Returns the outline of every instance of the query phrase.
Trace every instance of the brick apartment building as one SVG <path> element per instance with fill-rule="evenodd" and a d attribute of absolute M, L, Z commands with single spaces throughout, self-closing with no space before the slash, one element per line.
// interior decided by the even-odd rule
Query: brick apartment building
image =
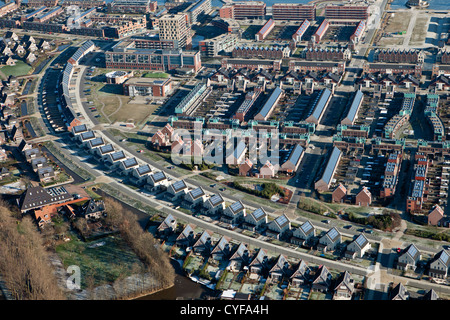
<path fill-rule="evenodd" d="M 274 59 L 280 59 L 289 57 L 291 52 L 290 48 L 287 46 L 283 47 L 279 46 L 261 47 L 248 47 L 240 46 L 234 48 L 232 52 L 232 58 L 251 58 Z"/>
<path fill-rule="evenodd" d="M 110 3 L 108 3 L 108 12 L 113 13 L 123 13 L 144 14 L 157 11 L 157 1 L 153 2 L 150 0 L 114 0 Z"/>
<path fill-rule="evenodd" d="M 336 49 L 334 48 L 313 48 L 309 47 L 311 48 L 306 48 L 302 51 L 301 56 L 307 60 L 322 61 L 334 61 L 351 60 L 351 50 L 347 48 Z"/>
<path fill-rule="evenodd" d="M 233 19 L 239 20 L 244 19 L 263 19 L 266 14 L 266 6 L 265 2 L 261 1 L 246 1 L 244 2 L 233 2 L 233 4 L 227 4 L 223 5 L 219 12 L 220 18 Z"/>
<path fill-rule="evenodd" d="M 229 69 L 229 68 L 234 69 L 240 69 L 245 68 L 251 70 L 273 70 L 277 71 L 281 69 L 281 60 L 279 59 L 274 60 L 264 59 L 222 59 L 221 64 L 222 68 Z"/>
<path fill-rule="evenodd" d="M 277 3 L 272 5 L 272 18 L 275 20 L 292 20 L 296 21 L 309 20 L 316 20 L 316 5 L 311 5 L 292 3 Z"/>
<path fill-rule="evenodd" d="M 110 51 L 105 52 L 105 60 L 107 68 L 132 69 L 143 70 L 165 71 L 172 70 L 182 67 L 185 68 L 190 68 L 196 73 L 201 67 L 200 51 L 182 51 L 181 49 L 173 50 L 138 49 L 133 47 L 124 47 L 119 44 Z"/>
<path fill-rule="evenodd" d="M 397 63 L 406 63 L 410 64 L 423 63 L 424 59 L 424 54 L 422 50 L 408 49 L 410 50 L 404 49 L 378 49 L 374 51 L 374 61 L 380 62 Z"/>
<path fill-rule="evenodd" d="M 325 19 L 348 19 L 367 20 L 369 16 L 369 6 L 347 5 L 326 5 L 325 8 Z"/>

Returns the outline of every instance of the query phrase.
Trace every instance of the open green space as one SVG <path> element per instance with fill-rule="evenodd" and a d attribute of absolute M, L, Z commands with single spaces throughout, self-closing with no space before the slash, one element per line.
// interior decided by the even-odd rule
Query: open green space
<path fill-rule="evenodd" d="M 32 67 L 26 63 L 20 60 L 17 60 L 15 65 L 13 66 L 5 66 L 1 68 L 0 69 L 1 72 L 7 76 L 7 77 L 11 75 L 14 76 L 20 76 L 28 74 L 28 73 Z"/>
<path fill-rule="evenodd" d="M 142 267 L 142 264 L 138 258 L 120 237 L 110 237 L 92 242 L 84 242 L 80 240 L 74 235 L 72 235 L 72 240 L 56 247 L 56 251 L 62 261 L 65 268 L 74 265 L 80 267 L 81 275 L 81 285 L 82 289 L 109 283 L 111 283 L 120 278 L 126 277 L 136 273 L 136 267 Z M 87 277 L 82 275 L 89 275 Z"/>

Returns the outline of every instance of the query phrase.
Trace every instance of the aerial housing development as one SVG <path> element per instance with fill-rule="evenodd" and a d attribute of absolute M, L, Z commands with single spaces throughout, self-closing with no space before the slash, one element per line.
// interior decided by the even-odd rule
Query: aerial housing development
<path fill-rule="evenodd" d="M 151 300 L 355 300 L 450 300 L 449 264 L 450 93 L 450 6 L 437 0 L 400 2 L 389 0 L 276 1 L 188 0 L 158 2 L 150 0 L 17 0 L 0 4 L 0 191 L 3 200 L 0 222 L 0 300 L 55 299 L 82 300 L 146 299 Z M 83 277 L 70 276 L 74 267 Z M 179 285 L 181 279 L 191 285 Z"/>

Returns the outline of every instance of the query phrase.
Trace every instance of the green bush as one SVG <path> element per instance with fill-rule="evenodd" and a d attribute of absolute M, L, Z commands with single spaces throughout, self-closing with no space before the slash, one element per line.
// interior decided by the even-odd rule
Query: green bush
<path fill-rule="evenodd" d="M 233 188 L 237 189 L 238 190 L 246 192 L 263 198 L 270 199 L 273 195 L 278 194 L 282 197 L 286 196 L 284 190 L 274 183 L 265 183 L 261 184 L 262 190 L 256 190 L 245 187 L 235 181 L 235 182 L 232 183 Z"/>

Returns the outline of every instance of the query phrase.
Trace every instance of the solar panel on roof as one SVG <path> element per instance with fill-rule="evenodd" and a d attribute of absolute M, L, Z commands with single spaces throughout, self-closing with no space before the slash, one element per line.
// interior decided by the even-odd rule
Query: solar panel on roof
<path fill-rule="evenodd" d="M 444 264 L 447 264 L 447 262 L 449 258 L 449 255 L 448 254 L 444 249 L 441 254 L 440 258 Z"/>
<path fill-rule="evenodd" d="M 190 225 L 187 225 L 183 231 L 183 233 L 186 237 L 187 236 L 192 232 L 193 232 L 193 230 Z"/>
<path fill-rule="evenodd" d="M 410 256 L 414 257 L 417 252 L 417 248 L 413 245 L 411 245 L 408 250 L 407 252 Z"/>
<path fill-rule="evenodd" d="M 241 202 L 239 201 L 236 202 L 231 205 L 231 210 L 234 212 L 236 212 L 244 208 L 243 207 L 243 206 Z"/>
<path fill-rule="evenodd" d="M 137 168 L 138 173 L 142 175 L 143 174 L 150 172 L 151 172 L 151 169 L 149 165 L 148 164 L 144 164 L 146 165 L 143 165 Z"/>
<path fill-rule="evenodd" d="M 306 222 L 302 224 L 301 228 L 305 234 L 309 232 L 308 231 L 312 229 L 313 228 L 312 224 L 308 221 L 306 221 Z"/>
<path fill-rule="evenodd" d="M 200 187 L 197 188 L 191 191 L 191 196 L 194 198 L 196 198 L 204 194 L 203 189 Z"/>
<path fill-rule="evenodd" d="M 173 189 L 176 191 L 178 191 L 186 187 L 186 185 L 184 181 L 185 180 L 180 180 L 173 183 Z"/>
<path fill-rule="evenodd" d="M 113 144 L 109 144 L 101 147 L 101 152 L 104 153 L 113 151 L 114 149 L 112 145 Z"/>
<path fill-rule="evenodd" d="M 115 160 L 120 159 L 125 157 L 124 153 L 122 152 L 124 151 L 118 151 L 112 154 L 111 155 L 112 159 Z"/>
<path fill-rule="evenodd" d="M 217 194 L 213 196 L 210 199 L 211 203 L 214 205 L 219 204 L 217 203 L 223 202 L 223 199 L 221 195 L 219 194 Z"/>
<path fill-rule="evenodd" d="M 152 175 L 154 176 L 152 176 L 155 181 L 157 182 L 162 180 L 166 178 L 165 173 L 163 171 L 159 171 L 161 172 L 158 172 L 154 174 Z"/>
<path fill-rule="evenodd" d="M 265 213 L 262 208 L 259 208 L 257 209 L 252 213 L 255 219 L 257 220 L 264 215 L 265 215 Z"/>
<path fill-rule="evenodd" d="M 134 158 L 128 158 L 130 159 L 126 159 L 124 162 L 124 165 L 127 167 L 135 165 L 137 165 L 137 160 Z"/>
<path fill-rule="evenodd" d="M 282 215 L 280 216 L 275 219 L 277 223 L 281 226 L 282 226 L 288 222 L 288 220 L 286 216 Z"/>
<path fill-rule="evenodd" d="M 327 233 L 330 239 L 334 239 L 338 236 L 338 232 L 336 228 L 333 228 Z"/>
<path fill-rule="evenodd" d="M 360 235 L 359 235 L 355 241 L 356 241 L 356 243 L 360 246 L 358 247 L 362 247 L 367 241 L 367 240 L 363 234 L 362 234 Z"/>

